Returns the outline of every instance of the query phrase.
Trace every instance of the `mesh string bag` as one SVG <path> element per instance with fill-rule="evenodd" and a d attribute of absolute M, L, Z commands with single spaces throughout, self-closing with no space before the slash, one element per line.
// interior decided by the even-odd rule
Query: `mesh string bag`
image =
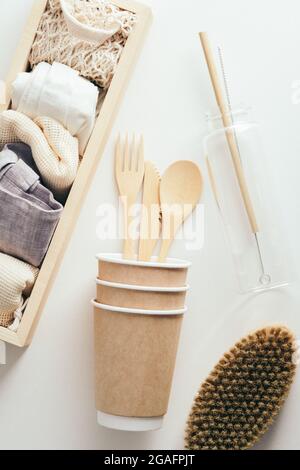
<path fill-rule="evenodd" d="M 56 61 L 66 65 L 76 70 L 83 76 L 103 89 L 107 89 L 110 84 L 127 39 L 135 24 L 136 17 L 134 13 L 120 9 L 104 0 L 72 0 L 74 4 L 72 12 L 75 19 L 80 23 L 95 27 L 103 23 L 103 18 L 107 17 L 108 21 L 115 17 L 119 24 L 119 30 L 100 45 L 80 38 L 71 33 L 63 13 L 60 0 L 49 0 L 45 11 L 41 19 L 29 58 L 31 68 L 43 61 L 51 64 Z"/>

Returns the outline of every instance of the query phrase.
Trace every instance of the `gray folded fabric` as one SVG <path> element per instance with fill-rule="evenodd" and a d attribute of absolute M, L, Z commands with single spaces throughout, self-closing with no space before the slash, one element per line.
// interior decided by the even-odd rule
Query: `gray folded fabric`
<path fill-rule="evenodd" d="M 5 149 L 3 150 L 8 149 L 15 153 L 19 159 L 21 159 L 32 169 L 40 176 L 41 182 L 42 180 L 41 176 L 32 154 L 31 147 L 28 145 L 22 142 L 17 142 L 15 143 L 9 143 L 3 148 Z"/>
<path fill-rule="evenodd" d="M 63 206 L 55 200 L 51 192 L 39 183 L 39 177 L 23 160 L 19 159 L 16 154 L 6 147 L 0 154 L 0 252 L 7 254 L 20 259 L 36 267 L 40 266 L 44 258 L 63 209 Z"/>

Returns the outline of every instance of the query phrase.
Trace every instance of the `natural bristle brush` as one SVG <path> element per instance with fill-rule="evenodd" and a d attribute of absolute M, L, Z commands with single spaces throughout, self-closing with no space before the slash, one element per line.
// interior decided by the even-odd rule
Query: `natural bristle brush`
<path fill-rule="evenodd" d="M 219 362 L 201 387 L 195 399 L 187 424 L 185 444 L 186 449 L 193 450 L 245 450 L 250 448 L 266 433 L 283 406 L 288 394 L 295 375 L 296 367 L 294 359 L 296 351 L 296 345 L 293 333 L 284 326 L 275 326 L 261 329 L 240 340 Z"/>

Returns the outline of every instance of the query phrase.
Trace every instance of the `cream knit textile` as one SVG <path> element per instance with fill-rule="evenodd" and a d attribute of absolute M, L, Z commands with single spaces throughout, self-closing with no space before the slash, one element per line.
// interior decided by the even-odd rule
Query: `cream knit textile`
<path fill-rule="evenodd" d="M 23 295 L 29 296 L 37 277 L 39 270 L 24 262 L 7 255 L 0 253 L 0 326 L 7 327 L 14 321 L 14 313 L 23 305 Z"/>
<path fill-rule="evenodd" d="M 43 117 L 38 117 L 33 121 L 26 116 L 16 111 L 8 110 L 0 114 L 0 147 L 8 143 L 22 142 L 30 146 L 34 160 L 42 177 L 44 184 L 53 192 L 54 196 L 60 200 L 66 196 L 71 186 L 75 179 L 77 173 L 79 162 L 78 140 L 72 136 L 63 126 L 51 118 Z"/>
<path fill-rule="evenodd" d="M 123 13 L 117 12 L 115 7 L 112 8 L 112 13 L 108 14 L 105 10 L 106 0 L 95 2 L 88 2 L 84 0 L 60 0 L 62 10 L 70 33 L 74 36 L 82 40 L 89 42 L 94 42 L 100 46 L 107 40 L 117 33 L 121 27 L 122 24 L 118 17 Z M 99 13 L 101 8 L 102 15 Z"/>
<path fill-rule="evenodd" d="M 108 30 L 111 26 L 115 26 L 115 23 L 121 18 L 124 13 L 119 8 L 105 0 L 94 0 L 90 1 L 82 0 L 59 0 L 62 2 L 63 1 L 68 8 L 68 10 L 73 17 L 77 20 L 84 25 L 88 25 L 101 30 L 101 29 L 106 27 Z M 122 26 L 122 22 L 118 23 Z"/>
<path fill-rule="evenodd" d="M 77 5 L 75 15 L 78 20 L 94 26 L 98 25 L 97 14 L 101 19 L 105 15 L 112 16 L 116 15 L 120 24 L 120 30 L 101 45 L 89 42 L 79 39 L 71 34 L 68 27 L 61 9 L 60 0 L 49 0 L 47 8 L 43 15 L 39 25 L 29 58 L 29 61 L 32 67 L 43 61 L 47 62 L 51 64 L 55 61 L 67 65 L 76 70 L 84 77 L 90 80 L 102 88 L 107 89 L 113 77 L 117 65 L 127 39 L 134 26 L 136 19 L 136 15 L 131 12 L 123 10 L 103 0 L 85 0 L 77 1 Z"/>

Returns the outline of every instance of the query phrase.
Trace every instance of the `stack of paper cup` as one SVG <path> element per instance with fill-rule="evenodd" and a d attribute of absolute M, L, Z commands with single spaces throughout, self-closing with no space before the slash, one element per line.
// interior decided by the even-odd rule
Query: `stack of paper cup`
<path fill-rule="evenodd" d="M 96 403 L 99 424 L 110 428 L 131 431 L 146 431 L 158 429 L 162 426 L 163 418 L 167 411 L 183 315 L 186 311 L 185 299 L 188 288 L 186 284 L 187 274 L 190 263 L 170 258 L 166 263 L 125 260 L 118 254 L 97 255 L 99 266 L 99 272 L 97 282 L 97 299 L 93 301 L 94 309 L 96 388 Z"/>

